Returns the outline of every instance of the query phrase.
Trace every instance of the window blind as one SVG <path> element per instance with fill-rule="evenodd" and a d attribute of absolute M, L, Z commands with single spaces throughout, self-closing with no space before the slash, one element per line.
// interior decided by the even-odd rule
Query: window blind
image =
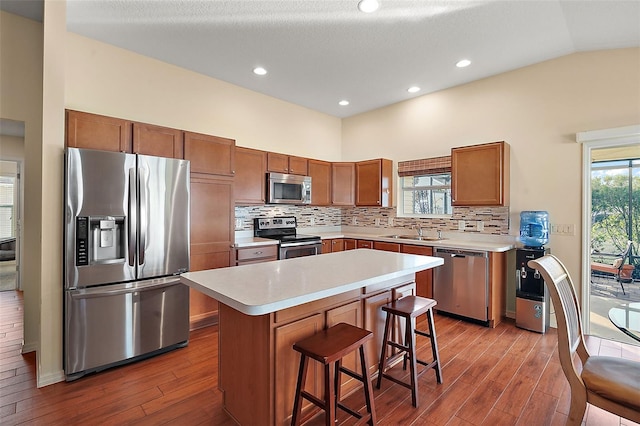
<path fill-rule="evenodd" d="M 398 162 L 398 176 L 402 177 L 405 176 L 424 175 L 451 172 L 451 156 L 441 156 L 443 157 L 438 157 L 423 159 Z"/>

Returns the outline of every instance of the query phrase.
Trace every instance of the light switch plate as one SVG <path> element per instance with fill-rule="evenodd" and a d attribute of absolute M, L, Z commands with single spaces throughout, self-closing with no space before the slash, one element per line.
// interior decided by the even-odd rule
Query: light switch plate
<path fill-rule="evenodd" d="M 458 223 L 458 230 L 460 231 L 464 231 L 465 229 L 465 221 L 463 220 L 459 220 Z"/>

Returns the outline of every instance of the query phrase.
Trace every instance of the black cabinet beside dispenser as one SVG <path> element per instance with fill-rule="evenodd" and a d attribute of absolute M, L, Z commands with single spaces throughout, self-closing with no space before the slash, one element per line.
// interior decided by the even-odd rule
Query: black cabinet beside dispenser
<path fill-rule="evenodd" d="M 541 333 L 545 333 L 548 330 L 550 317 L 550 309 L 549 294 L 542 277 L 537 270 L 530 268 L 527 264 L 528 260 L 536 259 L 550 253 L 549 248 L 540 247 L 536 248 L 525 247 L 516 250 L 516 326 L 525 329 Z"/>

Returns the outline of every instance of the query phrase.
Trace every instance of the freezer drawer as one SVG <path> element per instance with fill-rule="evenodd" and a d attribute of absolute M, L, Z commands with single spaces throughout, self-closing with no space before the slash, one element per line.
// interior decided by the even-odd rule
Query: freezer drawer
<path fill-rule="evenodd" d="M 107 286 L 85 290 L 75 290 L 65 291 L 65 340 L 64 369 L 68 381 L 73 380 L 87 373 L 98 371 L 117 364 L 136 359 L 162 350 L 185 345 L 189 335 L 189 292 L 187 287 L 174 278 Z"/>

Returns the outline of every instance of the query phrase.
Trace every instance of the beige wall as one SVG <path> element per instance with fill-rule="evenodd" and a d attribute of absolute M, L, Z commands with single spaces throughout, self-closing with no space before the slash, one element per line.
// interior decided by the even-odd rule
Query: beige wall
<path fill-rule="evenodd" d="M 47 247 L 52 250 L 59 250 L 59 245 L 51 241 L 41 240 L 41 224 L 42 210 L 41 206 L 42 182 L 42 70 L 43 44 L 43 25 L 37 22 L 0 11 L 0 117 L 25 122 L 24 152 L 24 206 L 23 215 L 24 219 L 22 253 L 29 253 L 29 256 L 23 256 L 21 268 L 25 307 L 24 336 L 25 351 L 39 350 L 40 328 L 40 288 L 41 274 L 40 263 L 42 247 Z M 61 325 L 61 318 L 50 318 Z"/>
<path fill-rule="evenodd" d="M 24 161 L 24 138 L 14 136 L 0 135 L 0 160 Z"/>
<path fill-rule="evenodd" d="M 582 168 L 581 147 L 576 141 L 576 132 L 640 124 L 640 49 L 633 48 L 574 54 L 439 92 L 427 95 L 343 120 L 342 150 L 344 161 L 370 157 L 387 157 L 396 161 L 448 155 L 452 147 L 504 140 L 511 144 L 511 204 L 510 209 L 511 235 L 518 235 L 520 212 L 524 210 L 548 210 L 552 224 L 576 224 L 576 236 L 551 236 L 549 245 L 553 253 L 563 259 L 575 278 L 579 278 L 581 247 L 581 208 Z"/>
<path fill-rule="evenodd" d="M 66 91 L 66 108 L 113 116 L 235 139 L 237 145 L 333 161 L 341 159 L 341 123 L 340 119 L 285 102 L 146 57 L 68 32 L 67 41 Z"/>

